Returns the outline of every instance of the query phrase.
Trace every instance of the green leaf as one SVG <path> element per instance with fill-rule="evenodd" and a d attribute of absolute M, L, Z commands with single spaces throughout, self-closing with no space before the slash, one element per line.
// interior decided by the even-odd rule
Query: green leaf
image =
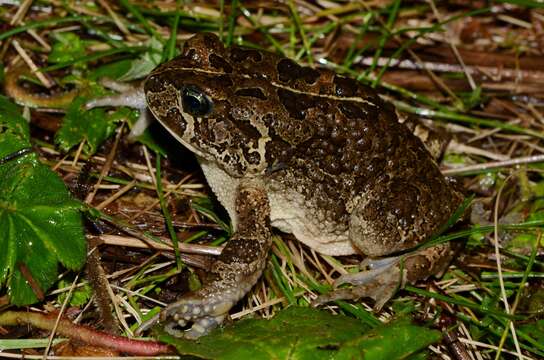
<path fill-rule="evenodd" d="M 163 44 L 159 40 L 152 36 L 148 43 L 149 50 L 144 53 L 138 58 L 132 61 L 130 69 L 124 74 L 117 79 L 120 81 L 129 81 L 145 77 L 155 68 L 160 64 L 162 56 Z"/>
<path fill-rule="evenodd" d="M 94 69 L 88 74 L 87 79 L 94 81 L 104 77 L 117 80 L 126 73 L 128 72 L 132 65 L 133 60 L 127 59 L 122 60 L 106 64 Z"/>
<path fill-rule="evenodd" d="M 54 32 L 54 41 L 51 52 L 48 57 L 48 63 L 61 63 L 65 62 L 72 61 L 81 57 L 85 56 L 85 45 L 83 41 L 76 34 L 68 32 Z"/>
<path fill-rule="evenodd" d="M 0 159 L 10 154 L 22 149 L 30 146 L 29 136 L 29 128 L 26 120 L 20 115 L 19 108 L 5 97 L 0 95 Z"/>
<path fill-rule="evenodd" d="M 479 85 L 475 89 L 468 93 L 460 93 L 459 95 L 461 99 L 463 102 L 463 108 L 467 110 L 476 108 L 476 107 L 481 105 L 486 99 L 485 98 L 482 94 L 482 89 Z"/>
<path fill-rule="evenodd" d="M 86 111 L 83 106 L 88 99 L 85 97 L 78 97 L 68 108 L 62 125 L 56 135 L 55 140 L 56 144 L 65 152 L 84 141 L 83 152 L 88 155 L 94 154 L 102 143 L 114 133 L 117 122 L 132 117 L 130 110 L 126 108 L 120 108 L 111 114 L 107 114 L 103 108 L 96 108 Z"/>
<path fill-rule="evenodd" d="M 93 291 L 89 283 L 85 282 L 82 286 L 75 288 L 71 295 L 69 302 L 70 306 L 75 307 L 80 307 L 87 304 L 93 293 Z M 59 281 L 57 288 L 61 289 L 64 288 L 68 288 L 72 285 L 72 281 L 64 280 L 64 279 Z M 62 293 L 58 295 L 58 302 L 62 304 L 65 300 L 68 293 L 67 291 Z"/>
<path fill-rule="evenodd" d="M 408 320 L 396 321 L 379 327 L 369 331 L 370 327 L 356 319 L 340 315 L 333 315 L 327 311 L 301 307 L 291 307 L 279 313 L 271 320 L 248 319 L 239 321 L 231 326 L 214 330 L 210 334 L 195 341 L 175 338 L 164 333 L 159 336 L 159 340 L 173 345 L 181 355 L 190 355 L 210 359 L 347 359 L 361 358 L 370 359 L 399 359 L 417 352 L 440 339 L 440 333 L 410 324 Z M 380 352 L 391 355 L 377 356 Z"/>
<path fill-rule="evenodd" d="M 21 272 L 21 266 L 27 267 L 32 277 L 44 292 L 57 280 L 57 262 L 60 261 L 67 269 L 76 270 L 83 265 L 85 258 L 85 240 L 82 229 L 81 217 L 79 212 L 80 204 L 71 198 L 62 180 L 46 166 L 31 160 L 23 162 L 8 162 L 0 167 L 0 248 L 4 249 L 0 254 L 0 284 L 4 285 L 7 281 L 11 302 L 17 305 L 30 304 L 38 299 Z M 33 153 L 28 158 L 36 158 Z"/>
<path fill-rule="evenodd" d="M 367 360 L 394 359 L 404 359 L 424 349 L 429 345 L 441 340 L 441 334 L 438 330 L 433 330 L 411 324 L 408 319 L 402 319 L 381 326 L 371 330 L 363 336 L 346 342 L 339 352 L 335 359 L 363 359 Z"/>
<path fill-rule="evenodd" d="M 58 261 L 67 268 L 73 270 L 79 269 L 83 265 L 85 258 L 85 241 L 79 209 L 80 204 L 72 199 L 63 182 L 52 170 L 38 162 L 37 154 L 31 153 L 0 164 L 0 250 L 0 289 L 7 285 L 11 302 L 17 305 L 30 304 L 38 300 L 34 290 L 46 291 L 56 280 L 58 273 Z M 0 156 L 4 157 L 13 152 L 29 146 L 27 122 L 19 115 L 16 107 L 4 99 L 0 99 Z M 30 279 L 34 289 L 29 284 Z M 27 273 L 25 277 L 21 271 Z"/>
<path fill-rule="evenodd" d="M 0 347 L 3 351 L 10 350 L 17 350 L 35 348 L 44 348 L 48 346 L 50 339 L 48 338 L 41 339 L 0 339 Z M 64 339 L 61 338 L 53 340 L 53 346 L 66 340 Z"/>

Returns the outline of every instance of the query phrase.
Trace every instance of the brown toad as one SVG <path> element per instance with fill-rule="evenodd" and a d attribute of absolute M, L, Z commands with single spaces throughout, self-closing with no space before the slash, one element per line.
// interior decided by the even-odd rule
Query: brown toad
<path fill-rule="evenodd" d="M 179 301 L 166 307 L 159 316 L 172 334 L 190 337 L 200 336 L 224 320 L 230 308 L 246 294 L 258 279 L 265 265 L 271 242 L 271 226 L 291 234 L 320 253 L 332 255 L 362 254 L 375 257 L 405 253 L 424 241 L 446 222 L 462 201 L 462 196 L 449 185 L 420 139 L 411 133 L 406 125 L 399 123 L 394 108 L 380 98 L 374 90 L 352 79 L 340 76 L 331 71 L 303 67 L 290 60 L 268 52 L 234 46 L 226 49 L 214 34 L 197 34 L 186 42 L 182 55 L 156 68 L 145 81 L 144 90 L 147 106 L 172 135 L 195 154 L 210 186 L 230 215 L 235 233 L 214 265 L 206 285 L 197 292 L 182 296 Z M 400 256 L 378 261 L 376 269 L 340 279 L 359 285 L 352 294 L 374 297 L 379 307 L 389 299 L 400 282 L 413 282 L 442 270 L 451 257 L 450 245 L 444 244 L 407 254 L 401 263 Z M 175 327 L 192 325 L 186 332 Z"/>

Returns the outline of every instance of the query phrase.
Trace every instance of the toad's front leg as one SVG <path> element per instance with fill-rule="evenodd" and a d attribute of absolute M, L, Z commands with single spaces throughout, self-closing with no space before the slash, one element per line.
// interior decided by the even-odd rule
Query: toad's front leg
<path fill-rule="evenodd" d="M 259 278 L 265 266 L 268 252 L 271 244 L 270 211 L 267 195 L 260 186 L 253 184 L 246 184 L 241 186 L 236 202 L 236 210 L 238 218 L 238 225 L 236 231 L 212 267 L 203 288 L 193 293 L 185 295 L 178 301 L 167 306 L 160 314 L 160 321 L 165 323 L 165 330 L 176 337 L 196 338 L 205 334 L 218 325 L 222 323 L 231 307 L 235 305 L 249 291 Z M 190 330 L 181 329 L 191 325 Z"/>
<path fill-rule="evenodd" d="M 135 87 L 114 81 L 108 80 L 102 80 L 102 84 L 106 87 L 120 92 L 119 94 L 95 99 L 88 101 L 85 106 L 88 110 L 96 107 L 115 106 L 125 106 L 137 109 L 141 112 L 138 120 L 132 127 L 128 139 L 132 141 L 143 134 L 153 119 L 149 112 L 147 110 L 147 106 L 144 91 L 142 86 L 137 86 Z"/>

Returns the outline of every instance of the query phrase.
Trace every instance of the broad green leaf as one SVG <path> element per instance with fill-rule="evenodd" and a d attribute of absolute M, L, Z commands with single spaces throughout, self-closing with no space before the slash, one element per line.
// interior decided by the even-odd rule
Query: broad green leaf
<path fill-rule="evenodd" d="M 85 258 L 85 242 L 79 210 L 80 206 L 78 202 L 72 200 L 62 180 L 46 166 L 31 160 L 24 162 L 8 162 L 0 167 L 0 248 L 4 249 L 0 254 L 0 284 L 4 285 L 7 282 L 11 302 L 20 305 L 33 303 L 38 299 L 21 272 L 22 265 L 28 269 L 32 277 L 44 292 L 55 282 L 58 272 L 56 262 L 60 261 L 67 269 L 77 270 L 83 265 Z"/>
<path fill-rule="evenodd" d="M 335 359 L 361 359 L 370 360 L 393 359 L 405 359 L 415 354 L 441 339 L 441 334 L 438 330 L 433 330 L 411 324 L 408 319 L 402 319 L 381 326 L 371 330 L 362 337 L 355 338 L 343 344 Z"/>
<path fill-rule="evenodd" d="M 34 286 L 44 292 L 56 281 L 58 273 L 58 262 L 73 270 L 79 269 L 85 261 L 85 241 L 79 209 L 81 205 L 72 199 L 62 180 L 46 166 L 39 163 L 36 154 L 30 153 L 0 165 L 0 250 L 0 289 L 6 285 L 11 302 L 17 305 L 31 304 L 37 300 L 35 292 L 29 284 L 30 279 Z M 29 146 L 27 122 L 17 113 L 17 108 L 4 99 L 0 99 L 0 153 L 2 157 Z M 21 271 L 27 273 L 26 278 Z"/>
<path fill-rule="evenodd" d="M 174 338 L 168 335 L 161 336 L 159 340 L 174 345 L 180 354 L 199 356 L 205 358 L 218 359 L 329 359 L 335 354 L 342 343 L 356 337 L 363 335 L 369 328 L 359 321 L 355 319 L 342 316 L 335 316 L 325 311 L 308 308 L 296 307 L 291 307 L 279 313 L 272 320 L 259 320 L 251 319 L 238 321 L 233 325 L 213 331 L 210 335 L 203 337 L 196 341 Z"/>
<path fill-rule="evenodd" d="M 301 307 L 291 307 L 279 313 L 272 320 L 262 320 L 250 319 L 238 321 L 234 325 L 215 330 L 210 334 L 195 341 L 175 338 L 163 332 L 158 339 L 173 345 L 181 355 L 189 355 L 209 359 L 249 359 L 253 360 L 264 359 L 346 359 L 363 358 L 361 354 L 372 356 L 384 347 L 401 348 L 396 351 L 389 350 L 391 357 L 368 357 L 368 359 L 399 359 L 410 354 L 414 354 L 440 338 L 439 332 L 412 325 L 407 321 L 394 322 L 372 330 L 359 320 L 341 315 L 333 315 L 326 311 Z M 402 342 L 398 345 L 399 337 Z"/>
<path fill-rule="evenodd" d="M 508 242 L 506 248 L 515 250 L 518 249 L 530 249 L 536 245 L 538 247 L 537 239 L 541 238 L 541 244 L 544 244 L 544 240 L 540 237 L 538 237 L 534 234 L 530 233 L 523 233 L 515 235 L 513 239 Z"/>
<path fill-rule="evenodd" d="M 87 75 L 87 79 L 94 81 L 98 80 L 105 77 L 106 78 L 113 79 L 117 80 L 123 75 L 128 72 L 132 64 L 133 60 L 127 59 L 122 60 L 106 64 L 94 69 Z"/>
<path fill-rule="evenodd" d="M 161 61 L 162 55 L 163 44 L 159 40 L 153 37 L 148 41 L 149 50 L 144 53 L 138 58 L 132 61 L 130 69 L 117 80 L 122 81 L 129 81 L 142 78 L 148 75 L 153 69 L 159 65 Z"/>
<path fill-rule="evenodd" d="M 94 154 L 102 143 L 114 133 L 117 123 L 124 119 L 134 118 L 131 112 L 128 108 L 120 108 L 111 114 L 107 114 L 104 108 L 97 108 L 86 111 L 83 107 L 88 98 L 84 97 L 78 97 L 68 108 L 62 125 L 55 137 L 55 141 L 60 148 L 64 151 L 68 151 L 73 147 L 85 141 L 83 152 L 88 155 Z"/>
<path fill-rule="evenodd" d="M 20 115 L 18 107 L 3 96 L 0 96 L 0 159 L 14 152 L 30 146 L 28 125 L 25 119 Z"/>

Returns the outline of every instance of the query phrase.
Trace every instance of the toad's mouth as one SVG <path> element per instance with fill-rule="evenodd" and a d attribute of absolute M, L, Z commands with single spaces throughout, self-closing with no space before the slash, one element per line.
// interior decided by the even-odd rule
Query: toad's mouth
<path fill-rule="evenodd" d="M 173 130 L 169 124 L 161 119 L 159 115 L 155 113 L 152 109 L 150 109 L 152 113 L 155 118 L 171 135 L 175 139 L 190 151 L 197 156 L 208 160 L 212 160 L 212 155 L 204 152 L 199 148 L 194 146 L 189 140 L 194 136 L 194 119 L 191 115 L 182 112 L 182 115 L 185 120 L 187 125 L 187 129 L 182 136 Z M 190 122 L 187 117 L 191 118 Z"/>

